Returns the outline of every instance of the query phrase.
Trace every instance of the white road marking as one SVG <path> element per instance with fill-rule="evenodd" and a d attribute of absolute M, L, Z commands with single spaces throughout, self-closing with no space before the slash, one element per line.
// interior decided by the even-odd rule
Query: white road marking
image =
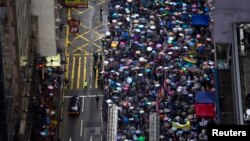
<path fill-rule="evenodd" d="M 103 133 L 103 122 L 102 111 L 102 109 L 100 113 L 101 119 L 101 129 Z M 102 141 L 102 135 L 101 137 L 101 141 Z"/>
<path fill-rule="evenodd" d="M 84 110 L 84 96 L 82 99 L 82 113 Z"/>
<path fill-rule="evenodd" d="M 69 141 L 72 141 L 71 137 L 70 136 Z"/>
<path fill-rule="evenodd" d="M 81 124 L 80 127 L 81 125 L 80 130 L 80 138 L 82 136 L 82 132 L 83 124 L 83 120 L 81 120 Z"/>
<path fill-rule="evenodd" d="M 90 97 L 102 97 L 104 95 L 81 95 L 83 96 L 78 96 L 83 98 Z M 73 96 L 64 96 L 64 98 L 71 98 Z"/>
<path fill-rule="evenodd" d="M 92 141 L 92 135 L 90 138 L 90 141 Z"/>

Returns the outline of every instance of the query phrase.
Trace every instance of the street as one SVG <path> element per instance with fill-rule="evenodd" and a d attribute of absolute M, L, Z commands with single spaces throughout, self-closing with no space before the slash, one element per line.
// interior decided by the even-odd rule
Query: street
<path fill-rule="evenodd" d="M 106 1 L 89 1 L 89 8 L 67 8 L 67 15 L 64 15 L 68 20 L 73 17 L 78 20 L 80 20 L 80 24 L 79 33 L 75 34 L 75 35 L 69 32 L 69 26 L 66 26 L 66 34 L 61 36 L 65 37 L 65 42 L 66 50 L 65 48 L 66 62 L 67 62 L 66 67 L 65 78 L 70 81 L 68 87 L 65 87 L 64 95 L 63 106 L 61 133 L 61 141 L 102 141 L 102 129 L 103 129 L 101 108 L 102 98 L 102 94 L 100 89 L 98 86 L 98 69 L 95 69 L 95 64 L 94 60 L 93 53 L 98 53 L 98 55 L 102 55 L 102 39 L 106 30 L 106 26 L 107 22 L 106 17 Z M 70 117 L 68 114 L 69 102 L 69 98 L 72 96 L 79 96 L 82 98 L 81 107 L 81 114 L 77 117 Z M 103 9 L 103 14 L 101 19 L 99 10 L 101 6 Z M 96 96 L 101 97 L 97 104 Z"/>

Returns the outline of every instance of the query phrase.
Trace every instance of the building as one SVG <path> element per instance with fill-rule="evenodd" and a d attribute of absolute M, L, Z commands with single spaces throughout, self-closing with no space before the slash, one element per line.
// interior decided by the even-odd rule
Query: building
<path fill-rule="evenodd" d="M 34 58 L 34 51 L 35 47 L 32 44 L 32 25 L 31 13 L 30 9 L 31 4 L 30 0 L 1 0 L 0 3 L 0 17 L 1 20 L 0 25 L 0 44 L 1 50 L 0 61 L 0 76 L 1 74 L 0 81 L 1 88 L 0 97 L 1 118 L 0 131 L 0 140 L 6 141 L 21 140 L 28 140 L 29 136 L 30 129 L 29 118 L 29 107 L 30 93 L 32 93 L 32 77 Z"/>
<path fill-rule="evenodd" d="M 244 124 L 243 116 L 245 109 L 244 102 L 246 94 L 250 92 L 250 83 L 249 79 L 250 77 L 249 73 L 250 69 L 250 62 L 248 61 L 250 56 L 249 52 L 250 46 L 249 42 L 250 28 L 250 14 L 249 16 L 250 8 L 249 6 L 250 2 L 249 0 L 216 0 L 213 2 L 214 6 L 212 9 L 212 16 L 214 20 L 213 27 L 213 40 L 215 45 L 216 51 L 216 55 L 218 74 L 219 78 L 218 82 L 219 86 L 219 92 L 221 96 L 221 112 L 223 113 L 221 117 L 224 124 Z M 232 110 L 232 102 L 234 107 Z M 211 2 L 214 0 L 210 0 Z"/>

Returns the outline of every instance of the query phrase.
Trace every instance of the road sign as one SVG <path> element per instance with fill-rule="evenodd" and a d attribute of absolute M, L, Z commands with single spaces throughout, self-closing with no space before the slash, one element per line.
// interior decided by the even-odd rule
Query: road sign
<path fill-rule="evenodd" d="M 69 30 L 69 32 L 73 34 L 77 34 L 79 32 L 80 20 L 74 19 L 76 18 L 70 18 L 72 19 L 68 20 Z"/>

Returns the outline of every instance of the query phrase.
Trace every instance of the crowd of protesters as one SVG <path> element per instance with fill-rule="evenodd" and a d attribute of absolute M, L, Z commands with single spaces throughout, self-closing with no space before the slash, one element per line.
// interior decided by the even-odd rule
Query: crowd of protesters
<path fill-rule="evenodd" d="M 35 128 L 34 135 L 35 140 L 42 141 L 51 141 L 56 140 L 57 136 L 57 131 L 60 120 L 60 115 L 58 115 L 59 111 L 59 101 L 61 85 L 63 81 L 62 77 L 64 72 L 62 68 L 63 67 L 57 67 L 47 66 L 46 59 L 40 59 L 40 61 L 38 61 L 37 68 L 39 77 L 37 90 L 38 94 L 33 101 L 34 105 L 33 105 L 35 113 Z"/>
<path fill-rule="evenodd" d="M 121 107 L 119 111 L 118 132 L 117 141 L 140 141 L 149 140 L 149 114 L 152 112 L 158 112 L 160 119 L 160 139 L 164 141 L 176 141 L 187 140 L 191 141 L 202 140 L 207 140 L 205 127 L 210 120 L 202 118 L 197 118 L 195 114 L 195 95 L 196 91 L 207 91 L 214 92 L 214 51 L 211 38 L 210 26 L 196 26 L 192 25 L 191 18 L 193 14 L 209 15 L 211 2 L 206 0 L 134 0 L 130 2 L 126 0 L 110 0 L 109 4 L 108 27 L 106 34 L 106 45 L 104 51 L 105 55 L 104 66 L 104 71 L 101 72 L 105 82 L 105 92 L 109 97 L 106 103 L 114 103 Z"/>

